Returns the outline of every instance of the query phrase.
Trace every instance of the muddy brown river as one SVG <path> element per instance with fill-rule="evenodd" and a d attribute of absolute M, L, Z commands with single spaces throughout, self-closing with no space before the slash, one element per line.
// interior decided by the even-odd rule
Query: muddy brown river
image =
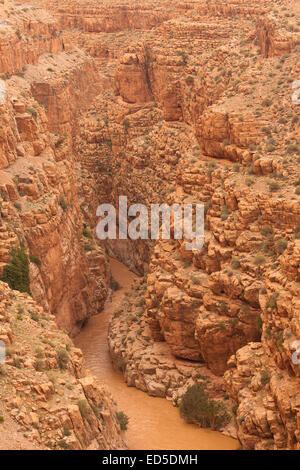
<path fill-rule="evenodd" d="M 120 303 L 123 295 L 135 279 L 135 275 L 123 264 L 111 258 L 111 267 L 113 276 L 123 288 L 113 294 L 112 302 L 107 302 L 102 313 L 89 319 L 89 321 L 75 339 L 76 346 L 82 349 L 86 366 L 100 381 L 108 386 L 118 406 L 118 410 L 124 411 L 129 417 L 128 431 L 126 433 L 129 449 L 136 450 L 222 450 L 236 449 L 238 445 L 237 441 L 218 432 L 204 429 L 188 424 L 180 417 L 178 409 L 165 399 L 150 397 L 145 393 L 134 388 L 129 387 L 124 383 L 122 374 L 114 370 L 110 357 L 107 342 L 107 333 L 109 318 Z"/>

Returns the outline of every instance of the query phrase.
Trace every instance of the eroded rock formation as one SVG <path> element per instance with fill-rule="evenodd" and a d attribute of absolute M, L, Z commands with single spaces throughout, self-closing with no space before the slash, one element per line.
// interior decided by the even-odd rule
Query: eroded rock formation
<path fill-rule="evenodd" d="M 8 413 L 19 423 L 26 438 L 43 448 L 60 449 L 117 449 L 124 448 L 120 427 L 115 415 L 115 406 L 107 390 L 98 384 L 95 377 L 87 375 L 82 371 L 82 352 L 75 348 L 68 336 L 57 327 L 54 316 L 47 313 L 28 296 L 9 289 L 6 284 L 1 283 L 0 339 L 6 344 L 6 364 L 0 366 L 0 395 L 1 415 L 5 420 Z M 4 414 L 3 407 L 7 410 Z"/>
<path fill-rule="evenodd" d="M 223 397 L 233 408 L 238 436 L 244 448 L 299 448 L 299 423 L 297 393 L 299 389 L 298 366 L 292 363 L 292 343 L 299 338 L 299 236 L 300 230 L 299 179 L 299 108 L 292 100 L 292 83 L 299 79 L 299 2 L 250 0 L 171 2 L 99 2 L 42 0 L 26 10 L 20 0 L 11 12 L 8 1 L 1 7 L 0 68 L 7 92 L 5 103 L 0 106 L 1 225 L 0 266 L 7 264 L 11 247 L 18 245 L 18 235 L 24 239 L 30 262 L 31 289 L 33 297 L 70 333 L 76 332 L 89 315 L 100 311 L 107 295 L 109 276 L 104 249 L 141 274 L 148 272 L 142 288 L 130 294 L 131 300 L 112 320 L 108 339 L 114 362 L 123 369 L 126 382 L 154 395 L 165 396 L 177 403 L 188 384 L 202 380 L 209 394 Z M 185 240 L 95 242 L 96 206 L 101 202 L 117 203 L 119 195 L 127 195 L 129 203 L 205 203 L 205 243 L 202 251 L 186 252 Z"/>

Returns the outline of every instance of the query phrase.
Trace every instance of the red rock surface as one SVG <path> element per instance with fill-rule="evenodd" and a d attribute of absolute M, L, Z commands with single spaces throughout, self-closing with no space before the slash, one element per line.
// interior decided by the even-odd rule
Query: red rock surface
<path fill-rule="evenodd" d="M 195 379 L 198 368 L 206 368 L 215 378 L 211 383 L 219 384 L 222 376 L 235 411 L 238 436 L 244 448 L 300 448 L 297 394 L 299 388 L 298 367 L 291 363 L 291 344 L 299 335 L 299 245 L 300 221 L 299 190 L 300 121 L 299 107 L 292 102 L 292 83 L 300 78 L 299 55 L 299 1 L 258 0 L 146 2 L 67 1 L 41 0 L 25 11 L 20 0 L 11 11 L 11 1 L 0 6 L 0 68 L 7 92 L 5 104 L 0 105 L 0 151 L 1 227 L 0 260 L 2 268 L 8 261 L 10 248 L 18 243 L 18 234 L 25 239 L 28 253 L 39 258 L 42 265 L 30 264 L 32 296 L 70 333 L 75 333 L 89 315 L 100 311 L 105 301 L 109 276 L 104 249 L 141 274 L 148 271 L 140 314 L 140 327 L 149 344 L 145 358 L 142 343 L 131 344 L 126 312 L 113 318 L 110 333 L 110 347 L 115 360 L 122 358 L 129 364 L 124 371 L 127 382 L 149 392 L 179 398 L 183 375 L 187 383 Z M 128 195 L 128 203 L 204 203 L 206 212 L 204 249 L 192 253 L 185 250 L 185 241 L 156 242 L 109 242 L 102 246 L 94 237 L 95 213 L 98 202 L 116 203 L 119 195 Z M 172 362 L 167 374 L 156 374 L 149 390 L 149 363 L 162 364 L 161 349 L 177 361 L 192 361 L 182 376 Z M 169 392 L 167 388 L 171 373 L 176 375 Z"/>

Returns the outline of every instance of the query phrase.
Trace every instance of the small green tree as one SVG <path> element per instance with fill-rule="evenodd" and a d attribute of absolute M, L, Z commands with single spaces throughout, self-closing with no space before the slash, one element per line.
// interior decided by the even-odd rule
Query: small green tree
<path fill-rule="evenodd" d="M 127 415 L 122 411 L 120 411 L 116 413 L 116 417 L 118 422 L 119 422 L 121 429 L 122 430 L 126 431 L 128 426 L 129 420 L 129 419 Z"/>
<path fill-rule="evenodd" d="M 24 244 L 22 244 L 17 248 L 13 248 L 10 253 L 10 260 L 3 270 L 3 273 L 0 280 L 8 284 L 10 288 L 16 290 L 30 294 L 31 294 L 30 289 L 29 266 L 28 258 L 25 249 Z"/>
<path fill-rule="evenodd" d="M 68 362 L 69 362 L 69 356 L 66 350 L 62 349 L 60 349 L 57 351 L 59 366 L 61 370 L 66 370 Z"/>
<path fill-rule="evenodd" d="M 125 133 L 128 133 L 128 129 L 130 128 L 130 121 L 127 117 L 125 120 L 124 118 L 123 124 Z"/>
<path fill-rule="evenodd" d="M 80 413 L 83 419 L 85 419 L 87 418 L 89 413 L 89 409 L 88 404 L 86 400 L 83 399 L 78 401 L 78 405 Z"/>
<path fill-rule="evenodd" d="M 219 429 L 222 425 L 226 425 L 230 420 L 230 416 L 226 410 L 225 405 L 220 401 L 213 400 L 207 397 L 201 384 L 195 384 L 189 387 L 183 397 L 179 408 L 181 416 L 188 422 L 197 424 L 205 428 L 209 427 L 213 429 Z"/>

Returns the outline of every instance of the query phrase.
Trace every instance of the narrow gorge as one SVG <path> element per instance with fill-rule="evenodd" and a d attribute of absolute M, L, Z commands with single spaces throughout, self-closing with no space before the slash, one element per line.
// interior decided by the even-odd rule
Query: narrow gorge
<path fill-rule="evenodd" d="M 300 450 L 299 365 L 297 354 L 300 331 L 300 1 L 276 0 L 179 1 L 149 0 L 32 0 L 28 5 L 19 0 L 0 0 L 0 351 L 4 344 L 5 360 L 0 365 L 0 449 L 108 450 L 133 449 L 196 449 Z M 172 224 L 170 240 L 99 239 L 96 234 L 98 205 L 110 204 L 118 209 L 119 196 L 127 196 L 129 205 L 142 204 L 149 209 L 154 204 L 204 204 L 204 247 L 187 251 L 188 238 L 176 239 Z M 204 419 L 184 420 L 183 405 L 193 389 L 214 412 Z"/>
<path fill-rule="evenodd" d="M 177 409 L 162 398 L 152 398 L 133 387 L 128 388 L 124 382 L 123 376 L 119 366 L 113 367 L 107 342 L 107 328 L 112 314 L 116 314 L 121 307 L 124 291 L 134 285 L 136 276 L 129 272 L 127 267 L 119 262 L 111 259 L 111 267 L 114 278 L 122 288 L 115 292 L 111 301 L 108 301 L 102 314 L 92 317 L 87 325 L 75 339 L 75 344 L 82 350 L 87 366 L 101 382 L 107 385 L 121 408 L 129 417 L 129 423 L 125 438 L 130 449 L 139 450 L 156 449 L 167 450 L 175 450 L 190 449 L 195 450 L 236 449 L 238 445 L 235 439 L 224 436 L 218 432 L 200 428 L 195 425 L 187 424 L 181 419 Z M 158 397 L 162 395 L 155 393 L 151 395 Z M 177 433 L 170 433 L 170 429 Z"/>

